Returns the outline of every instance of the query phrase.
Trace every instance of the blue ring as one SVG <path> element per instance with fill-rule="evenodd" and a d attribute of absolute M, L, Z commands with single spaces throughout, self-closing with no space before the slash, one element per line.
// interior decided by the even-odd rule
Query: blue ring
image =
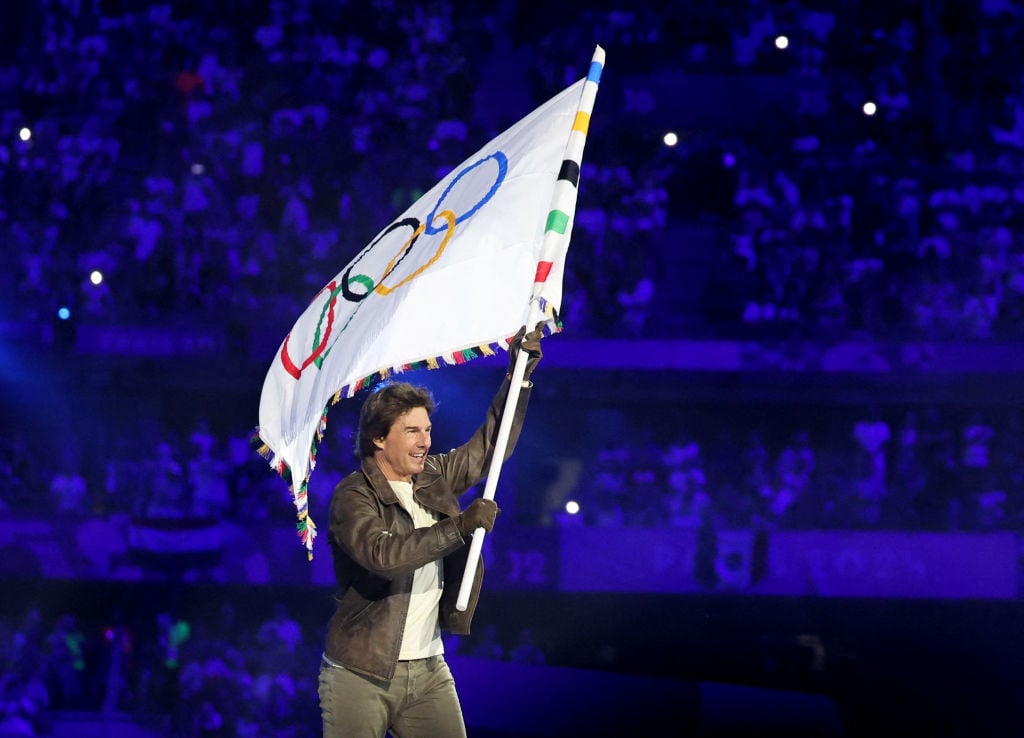
<path fill-rule="evenodd" d="M 498 151 L 481 159 L 462 170 L 449 184 L 441 195 L 438 201 L 426 219 L 426 227 L 424 231 L 425 235 L 434 235 L 448 229 L 447 221 L 441 228 L 436 228 L 432 225 L 445 198 L 461 178 L 477 167 L 492 159 L 498 163 L 498 176 L 488 192 L 467 212 L 456 218 L 455 223 L 460 223 L 470 217 L 492 198 L 506 177 L 508 169 L 508 161 L 503 152 Z"/>

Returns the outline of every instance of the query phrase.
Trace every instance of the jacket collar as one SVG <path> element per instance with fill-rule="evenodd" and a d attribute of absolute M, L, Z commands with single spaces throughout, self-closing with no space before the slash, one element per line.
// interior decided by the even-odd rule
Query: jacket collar
<path fill-rule="evenodd" d="M 399 499 L 373 457 L 364 457 L 361 462 L 361 468 L 370 483 L 373 490 L 382 503 L 387 504 L 397 504 Z M 415 486 L 415 477 L 413 482 Z"/>

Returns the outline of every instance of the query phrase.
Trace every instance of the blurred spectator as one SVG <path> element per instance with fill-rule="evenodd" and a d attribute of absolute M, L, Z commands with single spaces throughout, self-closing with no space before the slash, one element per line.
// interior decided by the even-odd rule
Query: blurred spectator
<path fill-rule="evenodd" d="M 273 610 L 273 616 L 261 626 L 257 634 L 257 642 L 272 655 L 268 660 L 273 663 L 273 654 L 293 654 L 303 639 L 301 628 L 296 620 L 290 617 L 286 606 L 280 603 L 275 603 Z"/>
<path fill-rule="evenodd" d="M 142 512 L 147 516 L 155 518 L 182 517 L 188 513 L 188 500 L 184 470 L 176 457 L 176 449 L 169 440 L 162 440 L 157 443 L 155 459 L 147 467 L 145 472 L 148 477 L 149 495 Z"/>
<path fill-rule="evenodd" d="M 542 665 L 547 661 L 544 652 L 536 643 L 533 630 L 529 628 L 523 628 L 519 633 L 518 637 L 509 652 L 509 660 L 512 662 L 536 665 Z"/>
<path fill-rule="evenodd" d="M 66 614 L 60 618 L 47 638 L 46 651 L 50 671 L 47 677 L 55 703 L 63 709 L 80 709 L 86 705 L 86 695 L 85 672 L 87 667 L 86 638 L 79 628 L 74 615 Z"/>
<path fill-rule="evenodd" d="M 86 481 L 73 462 L 65 460 L 58 466 L 50 480 L 49 489 L 49 497 L 53 504 L 55 514 L 80 516 L 88 512 L 89 506 L 89 497 Z"/>
<path fill-rule="evenodd" d="M 887 445 L 892 437 L 888 423 L 882 418 L 879 409 L 873 409 L 869 417 L 856 421 L 853 430 L 853 436 L 857 443 L 855 478 L 860 510 L 860 516 L 863 523 L 869 526 L 877 525 L 881 519 L 882 508 L 888 496 L 887 477 Z"/>

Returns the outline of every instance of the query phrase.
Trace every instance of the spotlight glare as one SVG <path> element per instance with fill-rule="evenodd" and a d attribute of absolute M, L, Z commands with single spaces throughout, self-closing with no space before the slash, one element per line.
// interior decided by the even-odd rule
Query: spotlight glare
<path fill-rule="evenodd" d="M 71 315 L 69 308 L 65 306 L 61 306 L 57 312 L 58 318 L 61 320 L 68 320 Z"/>
<path fill-rule="evenodd" d="M 783 50 L 789 47 L 789 38 L 783 35 L 781 35 L 776 37 L 775 41 L 775 45 L 777 49 Z"/>
<path fill-rule="evenodd" d="M 32 135 L 31 130 L 27 127 L 22 127 L 19 131 L 19 137 L 21 141 L 25 142 L 29 141 Z"/>
<path fill-rule="evenodd" d="M 869 101 L 864 103 L 863 108 L 863 113 L 868 116 L 873 116 L 877 111 L 877 105 L 873 102 Z"/>
<path fill-rule="evenodd" d="M 104 278 L 102 272 L 95 270 L 90 273 L 90 282 L 94 285 L 98 285 L 102 283 Z"/>
<path fill-rule="evenodd" d="M 569 500 L 565 505 L 566 512 L 572 515 L 578 514 L 580 510 L 579 504 L 574 500 Z"/>
<path fill-rule="evenodd" d="M 671 147 L 675 146 L 678 142 L 678 137 L 676 133 L 672 132 L 667 132 L 663 137 L 663 143 L 667 146 Z"/>

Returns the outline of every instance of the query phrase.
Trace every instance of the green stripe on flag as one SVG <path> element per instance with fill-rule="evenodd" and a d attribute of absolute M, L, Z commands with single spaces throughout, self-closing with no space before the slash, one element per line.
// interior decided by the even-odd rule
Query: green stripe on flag
<path fill-rule="evenodd" d="M 552 210 L 548 216 L 546 227 L 546 231 L 553 230 L 561 234 L 565 234 L 569 219 L 568 214 L 558 210 Z"/>

